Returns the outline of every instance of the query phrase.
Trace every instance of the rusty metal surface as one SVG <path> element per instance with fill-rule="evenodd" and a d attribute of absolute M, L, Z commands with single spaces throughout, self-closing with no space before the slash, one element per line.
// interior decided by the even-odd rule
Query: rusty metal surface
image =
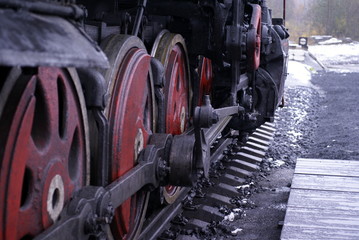
<path fill-rule="evenodd" d="M 0 33 L 0 65 L 11 66 L 39 66 L 78 67 L 107 67 L 108 63 L 107 58 L 97 45 L 78 27 L 71 22 L 56 16 L 45 16 L 24 11 L 17 11 L 9 9 L 0 9 L 0 20 L 1 24 Z"/>

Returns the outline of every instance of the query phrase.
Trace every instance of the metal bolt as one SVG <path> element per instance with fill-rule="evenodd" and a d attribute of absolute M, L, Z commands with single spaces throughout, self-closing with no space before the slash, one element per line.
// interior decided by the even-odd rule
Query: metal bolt
<path fill-rule="evenodd" d="M 213 112 L 212 115 L 212 119 L 211 120 L 213 124 L 217 123 L 219 121 L 219 117 L 217 113 Z"/>

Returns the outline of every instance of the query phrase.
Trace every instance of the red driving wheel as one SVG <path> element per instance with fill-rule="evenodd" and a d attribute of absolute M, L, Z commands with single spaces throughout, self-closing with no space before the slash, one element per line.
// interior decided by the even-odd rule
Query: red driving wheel
<path fill-rule="evenodd" d="M 261 7 L 257 4 L 249 4 L 252 8 L 252 14 L 250 24 L 251 28 L 248 30 L 247 37 L 247 44 L 248 66 L 248 70 L 256 70 L 258 69 L 260 64 L 261 42 L 261 31 L 262 27 L 261 20 Z"/>
<path fill-rule="evenodd" d="M 198 69 L 199 73 L 200 80 L 199 89 L 199 98 L 198 105 L 201 106 L 202 104 L 204 95 L 209 95 L 211 91 L 212 87 L 213 77 L 212 65 L 212 61 L 209 59 L 205 57 L 201 57 L 200 60 L 200 64 Z"/>
<path fill-rule="evenodd" d="M 111 67 L 108 71 L 104 73 L 108 86 L 110 97 L 109 105 L 106 111 L 109 121 L 110 132 L 111 180 L 114 180 L 123 175 L 131 169 L 137 164 L 137 157 L 141 150 L 145 147 L 154 126 L 153 119 L 154 100 L 152 84 L 149 77 L 150 63 L 150 58 L 139 38 L 120 35 L 113 35 L 104 43 L 103 48 L 109 59 Z M 115 239 L 135 239 L 141 228 L 144 214 L 147 206 L 148 196 L 147 192 L 139 192 L 127 200 L 116 210 L 114 222 L 112 225 L 112 231 Z"/>
<path fill-rule="evenodd" d="M 165 70 L 165 84 L 164 88 L 165 102 L 165 107 L 166 111 L 165 116 L 165 126 L 166 132 L 175 135 L 182 134 L 188 126 L 190 109 L 191 91 L 188 58 L 185 42 L 181 35 L 169 33 L 168 31 L 164 30 L 158 36 L 154 44 L 151 55 L 160 60 L 164 66 Z M 172 203 L 177 197 L 181 188 L 170 186 L 166 186 L 163 190 L 163 195 L 167 203 Z"/>
<path fill-rule="evenodd" d="M 7 75 L 1 88 L 0 96 L 2 100 L 0 104 L 0 146 L 2 146 L 0 153 L 1 170 L 0 175 L 0 239 L 12 240 L 19 239 L 31 239 L 57 220 L 66 202 L 72 197 L 73 193 L 85 185 L 88 144 L 87 139 L 87 120 L 84 103 L 76 73 L 71 70 L 65 70 L 49 67 L 38 67 L 40 68 L 23 71 L 18 67 L 1 73 L 2 76 Z"/>

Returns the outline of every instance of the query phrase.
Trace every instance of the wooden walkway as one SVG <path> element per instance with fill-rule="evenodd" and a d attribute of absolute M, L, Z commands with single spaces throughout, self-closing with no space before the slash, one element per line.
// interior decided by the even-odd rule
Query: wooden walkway
<path fill-rule="evenodd" d="M 283 228 L 281 236 L 281 240 L 315 240 L 330 240 L 334 239 L 339 240 L 359 240 L 359 161 L 339 160 L 305 159 L 298 159 L 294 175 Z"/>

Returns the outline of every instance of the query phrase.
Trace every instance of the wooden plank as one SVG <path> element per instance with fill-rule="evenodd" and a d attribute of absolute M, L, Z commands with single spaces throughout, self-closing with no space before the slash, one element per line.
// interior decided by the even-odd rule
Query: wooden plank
<path fill-rule="evenodd" d="M 292 188 L 289 199 L 285 219 L 284 226 L 282 231 L 281 240 L 305 240 L 309 239 L 328 240 L 359 240 L 359 161 L 345 160 L 315 159 L 298 159 L 292 183 Z"/>
<path fill-rule="evenodd" d="M 311 209 L 291 207 L 287 209 L 287 214 L 285 220 L 285 226 L 309 227 L 313 228 L 328 229 L 334 229 L 350 231 L 357 231 L 359 235 L 359 216 L 357 211 L 336 210 L 332 209 Z"/>
<path fill-rule="evenodd" d="M 295 173 L 308 174 L 328 175 L 337 176 L 348 176 L 359 177 L 359 161 L 339 160 L 332 160 L 310 159 L 298 159 L 296 166 Z"/>
<path fill-rule="evenodd" d="M 292 188 L 302 189 L 306 189 L 332 191 L 342 191 L 355 192 L 359 192 L 359 178 L 348 177 L 332 176 L 313 175 L 299 174 L 295 174 L 293 178 Z"/>
<path fill-rule="evenodd" d="M 359 160 L 339 160 L 321 159 L 299 159 L 298 158 L 297 163 L 308 164 L 316 164 L 318 165 L 323 164 L 325 165 L 330 164 L 339 166 L 341 165 L 348 166 L 346 165 L 353 166 L 359 166 Z M 355 171 L 357 169 L 351 169 Z"/>
<path fill-rule="evenodd" d="M 359 162 L 359 160 L 353 160 L 339 159 L 341 160 L 335 159 L 321 159 L 305 158 L 298 158 L 297 161 L 301 161 L 301 162 L 305 161 L 309 162 L 316 161 L 314 162 L 321 161 L 337 162 Z"/>
<path fill-rule="evenodd" d="M 351 231 L 335 229 L 328 229 L 326 228 L 324 229 L 308 227 L 288 226 L 284 225 L 281 236 L 281 240 L 337 240 L 358 240 L 359 238 L 359 231 Z"/>
<path fill-rule="evenodd" d="M 359 213 L 359 193 L 347 192 L 322 191 L 311 190 L 297 189 L 292 189 L 290 193 L 288 204 L 288 208 L 294 207 L 301 208 L 314 208 L 327 209 L 342 210 L 355 211 Z"/>

